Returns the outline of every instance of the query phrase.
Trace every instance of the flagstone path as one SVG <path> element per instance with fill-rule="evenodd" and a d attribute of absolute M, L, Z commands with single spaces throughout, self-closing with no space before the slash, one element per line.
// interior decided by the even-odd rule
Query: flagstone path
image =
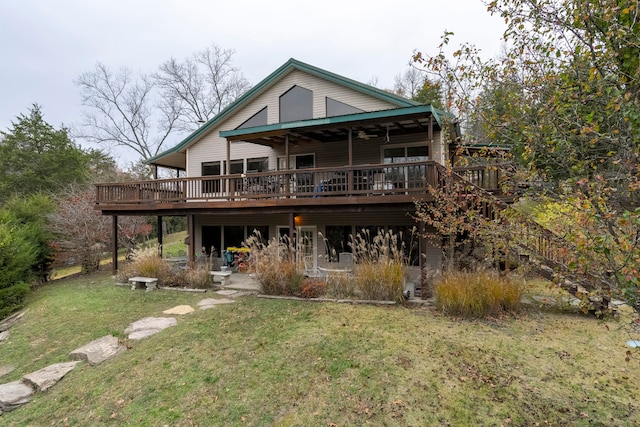
<path fill-rule="evenodd" d="M 117 356 L 126 351 L 127 347 L 116 337 L 109 335 L 93 341 L 71 352 L 69 356 L 73 361 L 51 365 L 40 370 L 26 375 L 19 380 L 4 384 L 0 384 L 0 416 L 4 413 L 15 409 L 30 402 L 35 393 L 45 391 L 53 386 L 76 367 L 78 363 L 86 362 L 93 366 Z M 146 317 L 129 325 L 124 332 L 129 340 L 140 340 L 151 336 L 169 327 L 177 325 L 177 320 L 173 317 Z M 225 298 L 207 298 L 198 302 L 197 306 L 200 311 L 210 309 L 222 304 L 235 303 L 234 299 L 246 295 L 255 294 L 255 292 L 228 290 L 223 290 L 215 292 Z M 167 315 L 186 315 L 192 313 L 196 310 L 189 305 L 179 305 L 162 312 Z M 0 365 L 0 378 L 14 370 L 12 366 Z M 8 331 L 3 331 L 3 340 L 8 339 Z"/>

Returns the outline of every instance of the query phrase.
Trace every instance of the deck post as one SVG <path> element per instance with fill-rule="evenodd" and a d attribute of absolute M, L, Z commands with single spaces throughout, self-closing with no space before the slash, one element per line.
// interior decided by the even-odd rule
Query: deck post
<path fill-rule="evenodd" d="M 288 215 L 289 231 L 289 241 L 290 245 L 293 245 L 293 252 L 290 254 L 293 259 L 291 260 L 293 261 L 297 252 L 297 246 L 298 245 L 294 244 L 295 240 L 295 213 L 291 210 Z"/>
<path fill-rule="evenodd" d="M 118 269 L 118 219 L 117 215 L 113 215 L 112 220 L 112 275 L 116 276 Z"/>
<path fill-rule="evenodd" d="M 426 246 L 427 246 L 425 225 L 424 221 L 419 221 L 419 236 L 418 240 L 419 246 L 419 265 L 420 271 L 421 293 L 421 298 L 424 299 L 430 298 L 432 295 L 432 290 L 428 282 L 427 277 Z"/>
<path fill-rule="evenodd" d="M 352 129 L 353 128 L 349 127 L 348 134 L 348 166 L 353 166 L 353 144 Z M 354 191 L 354 172 L 350 169 L 348 172 L 347 183 L 347 187 L 348 191 Z"/>
<path fill-rule="evenodd" d="M 189 237 L 190 235 L 189 242 L 188 253 L 189 259 L 189 263 L 190 269 L 195 269 L 195 228 L 196 230 L 195 223 L 195 215 L 191 214 L 192 215 L 188 215 L 188 221 Z"/>
<path fill-rule="evenodd" d="M 158 248 L 158 254 L 162 259 L 163 251 L 163 218 L 161 215 L 157 216 L 157 230 L 158 236 L 157 234 Z"/>

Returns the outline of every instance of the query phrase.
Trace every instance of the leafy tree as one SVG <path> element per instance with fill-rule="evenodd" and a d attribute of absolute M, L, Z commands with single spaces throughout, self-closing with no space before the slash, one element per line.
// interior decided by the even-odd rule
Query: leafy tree
<path fill-rule="evenodd" d="M 450 55 L 446 54 L 452 33 L 445 33 L 436 55 L 416 54 L 414 59 L 445 84 L 455 112 L 475 125 L 475 131 L 467 134 L 467 139 L 481 137 L 512 144 L 517 161 L 527 173 L 534 199 L 544 194 L 569 205 L 576 218 L 574 233 L 567 235 L 577 249 L 577 262 L 570 267 L 599 275 L 608 288 L 640 307 L 638 300 L 640 261 L 640 209 L 640 29 L 638 3 L 634 0 L 495 0 L 488 3 L 489 11 L 503 17 L 508 26 L 504 36 L 507 47 L 500 58 L 485 61 L 473 45 L 463 44 Z"/>
<path fill-rule="evenodd" d="M 0 132 L 2 139 L 0 143 L 0 200 L 7 201 L 13 194 L 22 196 L 42 192 L 56 192 L 73 182 L 85 182 L 87 178 L 85 174 L 88 163 L 88 159 L 85 153 L 73 143 L 66 128 L 55 129 L 44 120 L 40 105 L 34 104 L 27 115 L 21 114 L 7 132 Z"/>
<path fill-rule="evenodd" d="M 28 266 L 32 276 L 42 282 L 47 281 L 50 273 L 55 254 L 55 249 L 53 245 L 53 236 L 48 227 L 48 215 L 52 213 L 55 209 L 53 200 L 48 196 L 41 193 L 36 193 L 25 198 L 21 197 L 14 197 L 7 202 L 4 206 L 5 218 L 9 218 L 13 224 L 22 227 L 21 233 L 23 237 L 33 244 L 35 257 L 31 265 Z"/>
<path fill-rule="evenodd" d="M 53 206 L 51 199 L 44 194 L 35 194 L 26 198 L 14 197 L 0 210 L 0 319 L 20 308 L 29 289 L 29 284 L 35 280 L 46 281 L 48 276 L 53 258 L 52 236 L 46 228 L 46 214 L 52 210 Z"/>

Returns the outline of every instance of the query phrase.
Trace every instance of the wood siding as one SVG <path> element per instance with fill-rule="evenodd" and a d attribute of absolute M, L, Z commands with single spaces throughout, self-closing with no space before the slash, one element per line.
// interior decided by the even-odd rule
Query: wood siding
<path fill-rule="evenodd" d="M 313 118 L 326 118 L 326 96 L 365 111 L 375 111 L 396 108 L 395 105 L 297 70 L 293 70 L 272 86 L 252 100 L 250 104 L 243 108 L 223 122 L 187 150 L 187 177 L 201 176 L 201 166 L 203 162 L 226 161 L 226 139 L 219 136 L 220 130 L 233 130 L 266 106 L 268 110 L 268 124 L 279 123 L 279 97 L 293 86 L 298 85 L 313 91 Z M 328 166 L 346 165 L 347 153 L 347 141 L 343 143 L 324 144 L 312 147 L 302 144 L 291 147 L 291 154 L 317 153 L 316 166 L 322 166 L 326 157 Z M 269 157 L 269 169 L 276 169 L 278 156 L 284 155 L 283 150 L 276 150 L 260 145 L 234 141 L 231 145 L 231 160 L 259 157 Z M 376 153 L 363 156 L 365 163 L 378 163 L 380 160 L 379 147 Z M 375 144 L 374 140 L 368 140 L 368 144 Z M 355 143 L 353 153 L 358 154 Z M 377 146 L 383 139 L 378 138 Z"/>

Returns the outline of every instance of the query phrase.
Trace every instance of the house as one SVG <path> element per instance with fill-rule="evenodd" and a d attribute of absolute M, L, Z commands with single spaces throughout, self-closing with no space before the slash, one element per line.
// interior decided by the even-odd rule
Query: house
<path fill-rule="evenodd" d="M 331 261 L 334 253 L 349 252 L 349 236 L 366 229 L 373 233 L 380 229 L 390 229 L 408 236 L 414 225 L 415 200 L 429 199 L 428 185 L 437 186 L 442 166 L 449 161 L 449 146 L 457 129 L 452 116 L 429 105 L 424 105 L 296 60 L 291 59 L 177 145 L 150 160 L 150 165 L 184 171 L 185 177 L 130 183 L 97 184 L 96 209 L 114 218 L 114 233 L 117 233 L 117 217 L 123 215 L 188 216 L 190 260 L 203 246 L 207 250 L 238 246 L 256 229 L 264 239 L 287 234 L 297 242 L 298 256 L 311 258 L 314 264 Z M 413 241 L 413 262 L 423 267 L 439 268 L 441 251 L 422 238 Z M 478 182 L 496 183 L 498 179 L 478 179 Z M 480 169 L 482 174 L 495 172 Z"/>

